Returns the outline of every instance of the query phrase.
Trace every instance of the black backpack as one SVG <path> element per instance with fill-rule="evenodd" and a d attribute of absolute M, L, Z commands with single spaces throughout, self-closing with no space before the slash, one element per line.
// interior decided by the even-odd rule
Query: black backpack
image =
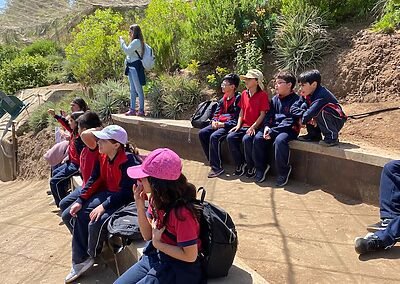
<path fill-rule="evenodd" d="M 132 202 L 127 205 L 119 209 L 112 214 L 109 221 L 107 226 L 109 242 L 113 247 L 115 252 L 119 252 L 132 242 L 132 241 L 142 239 L 139 227 L 137 210 L 135 202 Z M 116 239 L 120 239 L 119 243 Z"/>
<path fill-rule="evenodd" d="M 238 238 L 234 223 L 227 212 L 211 203 L 204 201 L 206 193 L 205 188 L 199 187 L 198 192 L 202 191 L 201 199 L 193 202 L 196 209 L 201 210 L 200 223 L 200 238 L 202 245 L 202 251 L 199 252 L 201 262 L 204 274 L 208 278 L 217 278 L 227 276 L 234 260 L 238 245 Z M 171 206 L 166 212 L 164 216 L 164 221 L 166 219 L 175 206 Z M 166 233 L 169 238 L 176 241 L 176 237 L 165 229 L 164 233 Z"/>
<path fill-rule="evenodd" d="M 218 105 L 218 102 L 212 101 L 208 100 L 210 101 L 206 101 L 199 104 L 195 112 L 192 116 L 191 119 L 191 123 L 194 128 L 203 128 L 209 125 Z"/>

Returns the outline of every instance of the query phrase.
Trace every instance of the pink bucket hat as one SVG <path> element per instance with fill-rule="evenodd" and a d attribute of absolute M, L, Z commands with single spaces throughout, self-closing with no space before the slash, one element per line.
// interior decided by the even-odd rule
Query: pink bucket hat
<path fill-rule="evenodd" d="M 134 179 L 144 178 L 149 176 L 160 179 L 167 180 L 176 180 L 180 177 L 182 170 L 182 163 L 179 156 L 173 151 L 167 148 L 160 148 L 151 152 L 145 159 L 141 165 L 130 167 L 127 169 L 128 176 Z"/>

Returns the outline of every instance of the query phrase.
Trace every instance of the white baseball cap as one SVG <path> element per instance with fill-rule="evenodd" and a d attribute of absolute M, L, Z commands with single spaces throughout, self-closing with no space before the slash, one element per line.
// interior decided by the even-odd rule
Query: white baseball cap
<path fill-rule="evenodd" d="M 98 139 L 102 139 L 107 140 L 112 139 L 124 145 L 128 142 L 128 136 L 126 130 L 121 127 L 117 125 L 110 125 L 100 130 L 102 131 L 92 131 L 93 135 L 97 137 Z"/>
<path fill-rule="evenodd" d="M 256 69 L 251 69 L 249 70 L 248 70 L 246 75 L 241 75 L 240 78 L 241 80 L 248 79 L 257 79 L 259 85 L 261 89 L 264 89 L 263 79 L 263 75 L 262 72 Z"/>

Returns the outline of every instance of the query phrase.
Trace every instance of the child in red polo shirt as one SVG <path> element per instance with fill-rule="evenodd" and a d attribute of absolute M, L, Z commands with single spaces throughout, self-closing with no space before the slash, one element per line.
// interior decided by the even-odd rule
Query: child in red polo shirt
<path fill-rule="evenodd" d="M 200 284 L 203 276 L 200 262 L 198 256 L 201 249 L 200 232 L 200 225 L 198 219 L 199 213 L 191 202 L 196 198 L 196 190 L 194 185 L 190 184 L 182 173 L 182 164 L 178 155 L 170 149 L 162 148 L 152 151 L 141 165 L 129 168 L 128 173 L 129 177 L 142 180 L 138 185 L 133 187 L 135 200 L 137 206 L 140 231 L 145 240 L 151 240 L 143 252 L 143 257 L 119 278 L 113 284 L 147 283 L 180 284 Z M 149 210 L 145 210 L 145 201 L 147 194 L 151 195 L 149 202 Z"/>
<path fill-rule="evenodd" d="M 91 133 L 91 131 L 102 126 L 101 121 L 99 117 L 95 112 L 88 111 L 77 119 L 78 127 L 78 132 L 82 140 L 85 144 L 80 156 L 80 170 L 83 182 L 82 187 L 84 187 L 88 181 L 94 169 L 99 162 L 99 154 L 97 142 L 95 138 Z M 61 217 L 66 225 L 72 234 L 73 226 L 71 221 L 73 217 L 69 214 L 70 208 L 80 195 L 81 193 L 81 187 L 79 187 L 62 199 L 59 205 L 62 213 Z"/>
<path fill-rule="evenodd" d="M 245 173 L 248 178 L 254 177 L 256 172 L 253 159 L 253 142 L 255 134 L 260 127 L 269 108 L 268 94 L 263 89 L 263 74 L 258 69 L 250 69 L 247 74 L 239 77 L 246 82 L 246 90 L 242 92 L 241 99 L 239 105 L 241 109 L 237 125 L 231 129 L 227 137 L 227 139 L 230 151 L 236 164 L 235 175 L 241 176 Z M 244 158 L 241 150 L 241 145 L 243 142 Z"/>
<path fill-rule="evenodd" d="M 53 196 L 55 204 L 59 207 L 59 204 L 62 199 L 67 196 L 67 191 L 69 183 L 69 180 L 71 177 L 79 172 L 80 162 L 80 155 L 84 145 L 79 135 L 78 130 L 77 119 L 85 112 L 73 112 L 69 117 L 68 121 L 63 117 L 59 115 L 56 115 L 54 109 L 49 109 L 48 113 L 52 116 L 69 132 L 71 136 L 69 142 L 68 154 L 69 160 L 65 163 L 61 165 L 52 172 L 52 176 L 50 180 L 50 186 L 51 192 Z"/>
<path fill-rule="evenodd" d="M 99 162 L 93 171 L 89 179 L 81 191 L 79 196 L 70 208 L 69 214 L 73 217 L 72 246 L 72 269 L 65 279 L 65 283 L 71 283 L 91 267 L 97 254 L 101 251 L 102 241 L 103 240 L 101 232 L 105 223 L 114 212 L 123 206 L 133 201 L 132 186 L 136 181 L 127 177 L 127 169 L 132 166 L 139 165 L 141 161 L 138 155 L 126 151 L 126 146 L 128 142 L 128 137 L 126 131 L 121 127 L 117 125 L 109 125 L 100 131 L 90 130 L 91 134 L 97 139 L 100 153 Z"/>

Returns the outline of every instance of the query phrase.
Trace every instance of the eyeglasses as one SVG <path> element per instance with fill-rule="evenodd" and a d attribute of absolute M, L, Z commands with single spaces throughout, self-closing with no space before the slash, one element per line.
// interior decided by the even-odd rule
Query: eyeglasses
<path fill-rule="evenodd" d="M 277 85 L 286 84 L 289 82 L 283 81 L 276 81 L 275 84 Z"/>
<path fill-rule="evenodd" d="M 222 83 L 221 86 L 221 88 L 224 88 L 228 86 L 231 86 L 233 84 Z"/>

